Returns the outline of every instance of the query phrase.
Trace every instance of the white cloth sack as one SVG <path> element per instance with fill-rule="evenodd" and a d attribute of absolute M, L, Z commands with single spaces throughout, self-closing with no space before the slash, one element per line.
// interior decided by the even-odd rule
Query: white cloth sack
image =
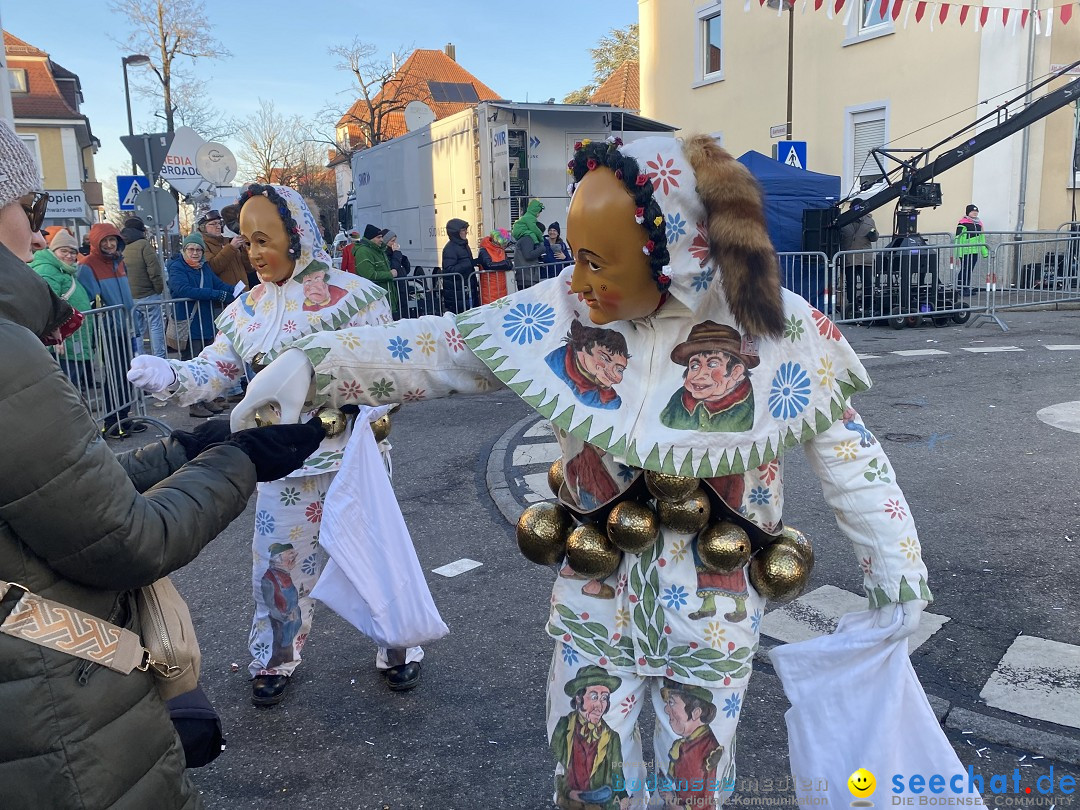
<path fill-rule="evenodd" d="M 921 798 L 954 800 L 959 796 L 979 798 L 978 791 L 968 791 L 968 775 L 938 723 L 908 657 L 907 640 L 885 641 L 903 622 L 899 608 L 890 627 L 875 627 L 873 610 L 843 615 L 835 633 L 771 649 L 770 658 L 792 706 L 785 714 L 788 729 L 790 765 L 797 795 L 808 800 L 828 797 L 828 807 L 848 807 L 856 798 L 848 788 L 848 778 L 861 767 L 871 772 L 876 780 L 875 794 L 864 798 L 879 808 L 889 807 L 900 796 L 912 796 L 917 807 Z M 935 796 L 928 788 L 932 775 L 943 775 L 943 792 Z M 911 793 L 909 780 L 914 773 L 924 777 L 920 793 Z M 903 792 L 894 792 L 893 778 L 902 775 Z M 952 784 L 961 790 L 954 792 L 949 779 L 961 774 Z M 967 807 L 984 808 L 980 800 Z"/>
<path fill-rule="evenodd" d="M 389 409 L 361 407 L 343 457 L 342 465 L 326 495 L 319 541 L 330 557 L 311 594 L 384 648 L 410 648 L 444 637 L 449 631 L 435 606 L 368 421 Z"/>

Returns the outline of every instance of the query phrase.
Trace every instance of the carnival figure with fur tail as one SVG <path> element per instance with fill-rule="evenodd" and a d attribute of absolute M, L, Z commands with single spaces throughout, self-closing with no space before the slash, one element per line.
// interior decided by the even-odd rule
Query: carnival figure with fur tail
<path fill-rule="evenodd" d="M 708 136 L 578 143 L 568 168 L 574 182 L 566 225 L 575 263 L 550 280 L 458 316 L 426 317 L 382 329 L 360 328 L 306 337 L 255 380 L 233 417 L 236 428 L 249 423 L 256 409 L 276 401 L 286 418 L 297 418 L 310 380 L 316 380 L 316 400 L 340 403 L 346 390 L 373 404 L 508 387 L 552 424 L 563 454 L 549 476 L 556 500 L 527 508 L 518 525 L 518 543 L 526 557 L 557 571 L 547 628 L 556 645 L 547 685 L 547 733 L 557 760 L 554 800 L 559 807 L 581 810 L 644 808 L 650 800 L 637 721 L 646 698 L 655 709 L 656 790 L 670 807 L 700 800 L 719 807 L 734 785 L 734 737 L 751 669 L 766 599 L 790 600 L 805 586 L 814 555 L 807 538 L 782 522 L 784 451 L 800 444 L 862 566 L 865 589 L 884 626 L 903 616 L 894 638 L 913 632 L 930 597 L 910 510 L 893 477 L 865 477 L 867 467 L 887 464 L 880 442 L 857 441 L 849 397 L 871 385 L 858 357 L 827 317 L 781 286 L 777 258 L 767 235 L 761 191 L 749 173 Z M 565 348 L 568 335 L 589 333 L 574 356 Z M 708 788 L 687 792 L 682 780 L 700 776 Z"/>

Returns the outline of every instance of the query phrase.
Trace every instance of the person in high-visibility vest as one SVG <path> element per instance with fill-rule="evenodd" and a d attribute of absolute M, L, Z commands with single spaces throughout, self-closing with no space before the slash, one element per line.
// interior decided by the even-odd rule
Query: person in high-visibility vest
<path fill-rule="evenodd" d="M 980 257 L 989 257 L 989 252 L 986 244 L 982 221 L 978 218 L 979 208 L 973 204 L 969 204 L 965 210 L 965 216 L 959 220 L 955 233 L 955 242 L 954 255 L 959 261 L 960 268 L 956 280 L 960 294 L 966 297 L 972 295 L 971 280 L 972 272 Z"/>

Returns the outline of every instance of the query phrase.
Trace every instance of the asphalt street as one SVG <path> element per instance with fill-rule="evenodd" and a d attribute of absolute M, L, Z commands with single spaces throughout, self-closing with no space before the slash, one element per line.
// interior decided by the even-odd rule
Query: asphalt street
<path fill-rule="evenodd" d="M 253 505 L 175 579 L 192 608 L 203 652 L 203 684 L 223 719 L 229 746 L 216 763 L 192 773 L 210 808 L 549 808 L 552 765 L 544 736 L 544 687 L 552 646 L 544 631 L 552 573 L 521 558 L 509 523 L 490 496 L 487 469 L 493 446 L 531 411 L 509 391 L 407 405 L 393 420 L 394 486 L 433 594 L 452 635 L 428 647 L 421 685 L 412 692 L 391 694 L 374 668 L 374 645 L 325 608 L 319 613 L 286 702 L 269 710 L 252 707 L 246 672 Z M 1080 400 L 1080 351 L 1045 348 L 1080 343 L 1080 311 L 1006 314 L 1011 332 L 993 326 L 904 329 L 843 327 L 876 384 L 854 404 L 884 445 L 914 513 L 936 600 L 931 609 L 950 621 L 911 657 L 926 690 L 949 704 L 957 721 L 946 728 L 961 760 L 983 773 L 1022 771 L 1025 782 L 1050 771 L 1078 775 L 1080 768 L 1068 753 L 1059 759 L 963 731 L 966 710 L 1080 746 L 1080 730 L 986 706 L 978 694 L 1004 654 L 1020 634 L 1078 646 L 1080 434 L 1048 425 L 1035 416 L 1044 407 Z M 739 796 L 767 794 L 763 780 L 787 777 L 786 698 L 768 663 L 761 663 L 750 688 L 740 724 L 738 756 L 740 783 Z M 785 519 L 814 538 L 817 561 L 810 588 L 828 585 L 858 592 L 862 576 L 849 546 L 839 533 L 805 460 L 797 450 L 787 457 Z M 465 557 L 483 565 L 449 579 L 430 570 Z M 177 428 L 192 424 L 185 410 L 173 406 L 148 410 Z M 986 347 L 1015 347 L 1003 352 L 969 352 Z M 899 355 L 930 348 L 943 354 Z"/>

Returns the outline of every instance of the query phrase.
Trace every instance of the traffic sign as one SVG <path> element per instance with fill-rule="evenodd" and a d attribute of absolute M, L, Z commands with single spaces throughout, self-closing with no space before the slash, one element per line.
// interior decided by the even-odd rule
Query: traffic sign
<path fill-rule="evenodd" d="M 117 175 L 117 181 L 119 204 L 119 209 L 123 211 L 130 211 L 135 210 L 135 201 L 140 191 L 149 187 L 150 183 L 147 177 L 138 175 L 124 176 Z"/>
<path fill-rule="evenodd" d="M 782 141 L 774 145 L 776 159 L 786 165 L 796 168 L 803 169 L 807 169 L 807 142 L 803 141 Z"/>
<path fill-rule="evenodd" d="M 176 219 L 178 212 L 177 204 L 170 193 L 162 188 L 154 187 L 143 190 L 139 193 L 135 202 L 135 210 L 146 225 L 153 227 L 168 227 L 171 222 Z"/>
<path fill-rule="evenodd" d="M 120 140 L 131 155 L 136 164 L 150 176 L 156 176 L 169 151 L 173 141 L 174 133 L 146 133 L 138 135 L 121 136 Z M 149 148 L 149 165 L 147 165 L 147 144 Z"/>

